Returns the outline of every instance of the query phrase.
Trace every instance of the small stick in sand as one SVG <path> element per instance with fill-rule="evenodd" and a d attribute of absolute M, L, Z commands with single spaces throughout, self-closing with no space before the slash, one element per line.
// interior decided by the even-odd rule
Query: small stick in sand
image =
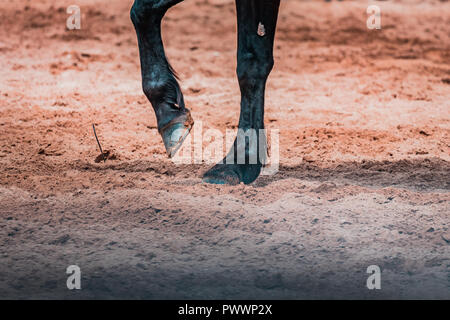
<path fill-rule="evenodd" d="M 104 162 L 106 162 L 106 158 L 101 146 L 101 145 L 98 138 L 96 133 L 95 124 L 92 124 L 93 129 L 96 140 L 98 144 L 99 148 L 101 152 L 102 157 Z"/>

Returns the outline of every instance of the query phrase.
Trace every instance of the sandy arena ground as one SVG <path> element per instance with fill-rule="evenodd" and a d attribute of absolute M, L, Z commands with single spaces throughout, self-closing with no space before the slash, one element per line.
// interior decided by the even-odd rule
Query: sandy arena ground
<path fill-rule="evenodd" d="M 446 1 L 394 1 L 374 2 L 382 8 L 382 30 L 368 30 L 366 25 L 368 1 L 282 1 L 275 47 L 275 67 L 269 79 L 266 97 L 266 128 L 280 130 L 280 170 L 276 175 L 262 176 L 252 185 L 224 186 L 202 184 L 200 176 L 210 167 L 209 163 L 177 165 L 166 157 L 152 109 L 141 90 L 139 58 L 136 37 L 128 14 L 133 1 L 107 0 L 33 1 L 0 1 L 0 298 L 68 298 L 267 298 L 450 298 L 450 3 Z M 203 123 L 203 129 L 236 129 L 240 97 L 235 72 L 236 31 L 234 2 L 226 0 L 189 0 L 170 10 L 164 21 L 163 32 L 168 57 L 181 78 L 186 103 L 196 121 Z M 78 3 L 82 13 L 81 30 L 66 31 L 67 6 Z M 80 265 L 82 290 L 67 290 L 65 272 L 68 265 Z M 382 290 L 366 289 L 367 266 L 378 265 L 382 271 Z M 94 161 L 99 153 L 91 128 L 94 122 L 104 148 L 112 153 L 106 163 Z"/>

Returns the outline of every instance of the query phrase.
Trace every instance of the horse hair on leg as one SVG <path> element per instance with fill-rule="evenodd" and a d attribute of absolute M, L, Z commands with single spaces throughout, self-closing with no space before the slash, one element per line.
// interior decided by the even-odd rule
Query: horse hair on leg
<path fill-rule="evenodd" d="M 237 137 L 227 157 L 204 174 L 203 182 L 219 184 L 236 184 L 243 182 L 247 184 L 252 182 L 259 176 L 264 160 L 260 156 L 265 156 L 266 138 L 258 132 L 264 128 L 264 98 L 266 82 L 274 63 L 273 58 L 273 47 L 280 0 L 236 0 L 238 32 L 237 73 L 241 94 L 240 114 Z"/>

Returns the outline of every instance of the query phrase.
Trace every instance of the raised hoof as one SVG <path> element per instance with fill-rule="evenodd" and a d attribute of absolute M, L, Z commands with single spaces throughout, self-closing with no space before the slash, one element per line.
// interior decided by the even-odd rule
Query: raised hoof
<path fill-rule="evenodd" d="M 180 148 L 188 135 L 193 126 L 194 122 L 188 109 L 185 113 L 175 118 L 166 125 L 160 131 L 167 154 L 169 158 L 172 158 Z"/>

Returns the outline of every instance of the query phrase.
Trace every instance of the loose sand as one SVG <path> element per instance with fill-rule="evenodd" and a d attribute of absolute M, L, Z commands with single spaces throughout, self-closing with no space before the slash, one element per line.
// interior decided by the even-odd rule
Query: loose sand
<path fill-rule="evenodd" d="M 200 177 L 210 164 L 175 165 L 165 154 L 151 107 L 141 91 L 139 61 L 136 37 L 128 15 L 132 1 L 77 0 L 82 12 L 82 30 L 65 30 L 66 8 L 75 1 L 0 1 L 0 298 L 418 298 L 450 298 L 450 3 L 437 1 L 401 1 L 375 2 L 382 8 L 382 30 L 367 30 L 367 1 L 282 1 L 275 47 L 275 66 L 268 83 L 266 98 L 266 128 L 280 130 L 280 171 L 275 175 L 263 176 L 251 185 L 221 186 L 202 184 Z M 236 129 L 240 96 L 235 74 L 236 28 L 233 1 L 189 0 L 170 10 L 164 21 L 163 31 L 167 54 L 180 76 L 187 106 L 205 129 Z M 66 266 L 77 264 L 82 270 L 82 291 L 69 291 L 66 287 Z M 366 289 L 367 266 L 378 265 L 382 268 L 382 290 Z M 104 148 L 115 157 L 104 162 L 94 162 L 99 152 L 91 129 L 94 122 Z"/>

